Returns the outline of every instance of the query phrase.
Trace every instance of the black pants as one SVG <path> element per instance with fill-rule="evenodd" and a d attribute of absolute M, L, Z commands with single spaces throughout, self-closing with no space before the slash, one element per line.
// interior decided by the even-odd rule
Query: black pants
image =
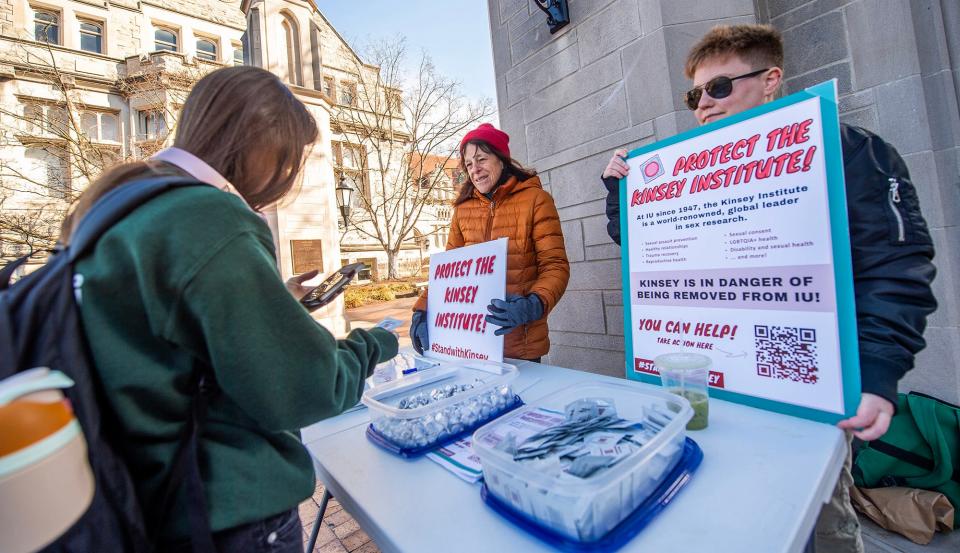
<path fill-rule="evenodd" d="M 303 553 L 304 544 L 302 527 L 297 507 L 292 510 L 261 520 L 214 533 L 213 538 L 218 553 Z M 191 543 L 187 540 L 168 547 L 161 546 L 158 550 L 168 553 L 192 553 Z"/>

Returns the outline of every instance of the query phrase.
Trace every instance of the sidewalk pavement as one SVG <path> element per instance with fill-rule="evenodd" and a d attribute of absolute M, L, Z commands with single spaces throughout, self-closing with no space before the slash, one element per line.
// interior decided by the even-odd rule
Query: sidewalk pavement
<path fill-rule="evenodd" d="M 345 316 L 349 323 L 351 328 L 369 328 L 374 326 L 385 318 L 390 316 L 403 322 L 402 326 L 396 329 L 400 337 L 400 348 L 410 345 L 409 330 L 410 319 L 412 315 L 412 308 L 417 298 L 412 297 L 346 310 Z"/>

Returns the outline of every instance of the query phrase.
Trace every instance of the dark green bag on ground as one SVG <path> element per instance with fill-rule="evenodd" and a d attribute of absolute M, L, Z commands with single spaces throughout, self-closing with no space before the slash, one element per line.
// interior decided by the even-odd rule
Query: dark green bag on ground
<path fill-rule="evenodd" d="M 898 413 L 893 417 L 889 430 L 881 439 L 864 443 L 855 456 L 852 472 L 856 486 L 869 488 L 891 486 L 902 486 L 936 491 L 944 494 L 956 509 L 960 512 L 960 407 L 917 392 L 899 394 Z M 960 527 L 960 515 L 954 524 L 955 529 Z"/>

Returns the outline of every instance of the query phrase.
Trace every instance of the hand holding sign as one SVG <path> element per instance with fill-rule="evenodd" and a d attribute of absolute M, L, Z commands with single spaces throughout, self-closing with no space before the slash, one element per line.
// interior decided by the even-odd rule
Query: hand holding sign
<path fill-rule="evenodd" d="M 498 336 L 507 334 L 518 326 L 541 319 L 543 312 L 543 304 L 537 295 L 533 294 L 527 296 L 511 295 L 505 300 L 493 299 L 487 309 L 491 313 L 485 317 L 486 322 L 502 327 L 494 332 Z"/>
<path fill-rule="evenodd" d="M 506 285 L 506 237 L 493 241 L 455 249 L 432 256 L 428 297 L 427 328 L 424 337 L 428 336 L 429 343 L 426 355 L 450 359 L 478 359 L 503 361 L 503 340 L 496 326 L 488 324 L 485 308 L 493 301 L 503 301 Z"/>
<path fill-rule="evenodd" d="M 656 383 L 659 374 L 652 360 L 658 355 L 680 351 L 702 353 L 714 360 L 709 382 L 717 397 L 832 423 L 852 415 L 860 395 L 857 339 L 849 239 L 834 84 L 829 83 L 634 151 L 626 159 L 631 168 L 621 186 L 621 246 L 624 254 L 625 328 L 629 377 Z M 871 426 L 875 414 L 853 420 Z"/>

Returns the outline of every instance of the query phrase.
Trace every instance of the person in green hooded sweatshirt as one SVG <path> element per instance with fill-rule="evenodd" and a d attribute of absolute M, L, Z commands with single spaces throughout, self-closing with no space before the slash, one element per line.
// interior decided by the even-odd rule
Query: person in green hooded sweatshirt
<path fill-rule="evenodd" d="M 103 235 L 93 250 L 75 265 L 75 284 L 83 325 L 105 400 L 105 416 L 117 424 L 119 450 L 131 471 L 150 534 L 159 536 L 160 551 L 190 551 L 190 532 L 185 507 L 186 486 L 180 486 L 169 514 L 159 513 L 160 495 L 191 412 L 198 374 L 212 375 L 216 386 L 199 429 L 198 460 L 213 540 L 219 551 L 302 551 L 302 532 L 296 506 L 316 488 L 311 457 L 300 441 L 299 429 L 356 405 L 373 366 L 397 355 L 397 337 L 382 329 L 354 330 L 342 341 L 316 323 L 280 279 L 271 233 L 259 211 L 283 198 L 296 184 L 307 150 L 319 134 L 313 117 L 274 74 L 254 67 L 229 67 L 212 72 L 197 82 L 183 106 L 173 146 L 148 160 L 114 166 L 88 187 L 65 222 L 61 239 L 66 243 L 79 221 L 99 197 L 117 187 L 142 178 L 165 175 L 189 176 L 210 185 L 174 188 L 141 205 Z"/>

